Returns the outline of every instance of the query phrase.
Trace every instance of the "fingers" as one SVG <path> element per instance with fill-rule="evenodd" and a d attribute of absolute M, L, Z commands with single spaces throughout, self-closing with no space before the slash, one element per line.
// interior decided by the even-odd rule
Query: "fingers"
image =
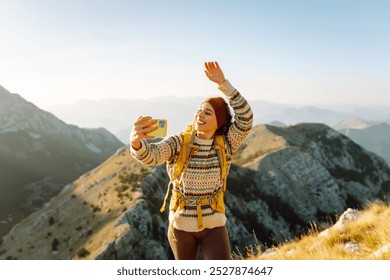
<path fill-rule="evenodd" d="M 143 133 L 141 134 L 146 134 L 156 130 L 157 129 L 159 128 L 156 126 L 148 126 L 146 127 L 145 127 L 139 130 L 139 132 Z"/>
<path fill-rule="evenodd" d="M 157 129 L 158 127 L 152 124 L 155 124 L 155 121 L 150 121 L 145 123 L 144 123 L 140 125 L 135 125 L 134 127 L 134 131 L 139 135 L 141 135 L 149 133 Z"/>
<path fill-rule="evenodd" d="M 144 116 L 139 116 L 135 122 L 134 121 L 132 132 L 131 134 L 133 138 L 137 138 L 142 139 L 144 138 L 151 139 L 155 137 L 148 136 L 147 133 L 149 133 L 157 129 L 158 129 L 158 127 L 154 125 L 157 121 L 153 119 L 149 116 L 143 117 Z"/>
<path fill-rule="evenodd" d="M 140 116 L 141 117 L 137 118 L 136 122 L 134 122 L 134 128 L 140 130 L 141 130 L 154 124 L 158 121 L 151 118 L 153 117 L 148 116 L 144 117 Z"/>
<path fill-rule="evenodd" d="M 220 67 L 218 63 L 219 62 L 213 61 L 215 62 L 205 62 L 205 69 L 206 67 L 207 71 L 211 71 L 217 69 L 221 68 Z"/>
<path fill-rule="evenodd" d="M 209 62 L 205 62 L 205 67 L 207 71 L 210 71 Z"/>
<path fill-rule="evenodd" d="M 144 116 L 139 116 L 135 122 L 134 123 L 135 126 L 137 126 L 150 122 L 152 122 L 153 124 L 152 118 L 150 116 L 142 117 Z M 148 124 L 150 125 L 152 123 Z"/>

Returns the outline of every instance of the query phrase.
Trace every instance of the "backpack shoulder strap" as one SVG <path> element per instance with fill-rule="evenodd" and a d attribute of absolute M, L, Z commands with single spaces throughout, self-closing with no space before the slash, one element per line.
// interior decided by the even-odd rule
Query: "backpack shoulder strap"
<path fill-rule="evenodd" d="M 171 179 L 177 178 L 179 177 L 183 169 L 185 164 L 189 157 L 189 155 L 191 151 L 191 146 L 193 143 L 194 139 L 194 135 L 190 132 L 186 132 L 182 133 L 183 140 L 178 157 L 175 164 L 173 168 L 173 174 L 171 174 L 173 178 Z"/>
<path fill-rule="evenodd" d="M 166 201 L 168 197 L 170 190 L 170 186 L 174 184 L 173 183 L 175 180 L 179 178 L 183 170 L 187 164 L 190 156 L 191 156 L 191 153 L 194 140 L 194 134 L 190 131 L 187 130 L 182 133 L 181 134 L 183 138 L 179 154 L 175 163 L 171 171 L 170 181 L 167 187 L 167 189 L 163 203 L 162 207 L 160 208 L 160 212 L 164 212 L 165 211 Z"/>
<path fill-rule="evenodd" d="M 227 190 L 226 189 L 227 169 L 226 154 L 226 150 L 225 143 L 223 135 L 216 135 L 214 140 L 214 144 L 217 154 L 221 169 L 221 179 L 223 182 L 223 191 Z"/>

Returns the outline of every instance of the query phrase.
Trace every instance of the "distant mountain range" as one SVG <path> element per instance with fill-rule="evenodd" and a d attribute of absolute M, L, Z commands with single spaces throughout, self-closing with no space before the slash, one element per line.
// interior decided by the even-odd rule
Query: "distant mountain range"
<path fill-rule="evenodd" d="M 184 98 L 166 97 L 146 100 L 109 99 L 100 101 L 83 100 L 71 105 L 65 105 L 54 107 L 50 109 L 55 115 L 69 123 L 75 124 L 84 127 L 104 127 L 114 134 L 123 142 L 129 144 L 129 137 L 133 122 L 141 115 L 145 116 L 149 115 L 155 118 L 164 118 L 168 120 L 168 134 L 174 134 L 181 131 L 191 122 L 198 107 L 203 99 L 193 98 Z"/>
<path fill-rule="evenodd" d="M 16 223 L 40 207 L 63 188 L 66 184 L 74 180 L 84 173 L 100 164 L 124 144 L 107 130 L 103 128 L 89 129 L 81 129 L 74 125 L 69 125 L 59 119 L 52 114 L 40 109 L 17 94 L 13 94 L 0 86 L 0 217 L 0 236 L 4 234 Z"/>
<path fill-rule="evenodd" d="M 390 125 L 386 123 L 378 123 L 380 124 L 367 125 L 366 127 L 356 128 L 344 128 L 339 130 L 355 142 L 363 147 L 368 150 L 378 155 L 387 161 L 390 166 Z"/>
<path fill-rule="evenodd" d="M 287 127 L 278 127 L 267 125 L 257 125 L 237 152 L 228 179 L 226 202 L 228 221 L 227 225 L 230 235 L 232 250 L 243 254 L 255 245 L 270 245 L 295 238 L 310 229 L 314 224 L 319 228 L 327 228 L 330 219 L 334 219 L 348 208 L 362 208 L 368 201 L 390 199 L 390 169 L 383 159 L 365 150 L 344 135 L 322 124 L 301 124 Z M 43 207 L 15 226 L 3 239 L 0 249 L 0 259 L 172 259 L 166 236 L 167 228 L 167 213 L 159 213 L 168 182 L 165 166 L 149 167 L 142 166 L 131 157 L 128 147 L 124 147 L 102 164 L 65 187 L 60 194 L 53 198 Z"/>
<path fill-rule="evenodd" d="M 192 120 L 195 112 L 205 97 L 193 97 L 187 98 L 179 97 L 167 96 L 145 100 L 117 99 L 109 99 L 98 101 L 84 100 L 68 105 L 63 105 L 49 108 L 50 111 L 60 118 L 70 123 L 83 127 L 104 127 L 117 136 L 123 142 L 127 144 L 132 125 L 135 119 L 140 115 L 150 115 L 156 118 L 166 118 L 168 121 L 168 134 L 176 134 L 183 130 Z M 272 123 L 276 121 L 283 123 L 287 125 L 292 125 L 304 122 L 317 123 L 323 123 L 336 128 L 335 125 L 340 125 L 344 120 L 357 119 L 368 120 L 373 123 L 386 122 L 390 120 L 390 108 L 385 107 L 379 108 L 365 108 L 345 109 L 342 111 L 312 106 L 296 106 L 285 104 L 280 104 L 259 100 L 251 100 L 250 103 L 254 112 L 255 124 L 261 124 Z"/>
<path fill-rule="evenodd" d="M 197 108 L 205 97 L 198 97 L 184 98 L 168 96 L 146 100 L 112 99 L 97 101 L 83 100 L 71 105 L 55 107 L 50 110 L 55 114 L 70 123 L 85 127 L 96 127 L 103 126 L 118 137 L 123 143 L 128 143 L 133 121 L 140 115 L 150 115 L 157 118 L 168 118 L 168 134 L 177 134 L 191 121 Z M 277 126 L 286 126 L 301 123 L 323 123 L 343 133 L 368 150 L 377 154 L 382 157 L 390 164 L 390 140 L 389 133 L 372 133 L 376 130 L 387 131 L 385 124 L 390 123 L 390 108 L 385 107 L 369 108 L 362 107 L 336 110 L 311 106 L 295 106 L 284 104 L 280 104 L 259 100 L 250 101 L 254 114 L 255 124 L 269 124 Z M 365 132 L 370 126 L 372 128 Z"/>

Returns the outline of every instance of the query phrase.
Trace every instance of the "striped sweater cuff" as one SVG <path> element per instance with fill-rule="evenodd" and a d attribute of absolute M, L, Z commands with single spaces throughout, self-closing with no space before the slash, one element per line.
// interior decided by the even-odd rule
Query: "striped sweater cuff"
<path fill-rule="evenodd" d="M 232 95 L 235 91 L 236 90 L 231 84 L 228 80 L 224 80 L 226 81 L 218 87 L 219 90 L 223 92 L 226 96 L 228 96 Z"/>
<path fill-rule="evenodd" d="M 147 151 L 146 144 L 147 146 L 147 142 L 146 141 L 142 139 L 141 141 L 141 145 L 142 145 L 140 149 L 136 150 L 131 146 L 131 144 L 130 143 L 130 148 L 131 154 L 134 156 L 132 157 L 138 158 L 142 158 L 146 152 Z"/>

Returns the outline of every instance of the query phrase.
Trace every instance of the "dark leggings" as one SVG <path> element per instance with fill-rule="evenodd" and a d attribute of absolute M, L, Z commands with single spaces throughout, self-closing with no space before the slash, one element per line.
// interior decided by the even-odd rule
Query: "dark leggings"
<path fill-rule="evenodd" d="M 188 232 L 175 229 L 173 226 L 169 226 L 168 231 L 168 238 L 170 246 L 174 254 L 176 260 L 193 260 L 198 259 L 198 252 L 200 247 L 204 260 L 231 260 L 229 238 L 226 226 L 218 227 L 211 229 L 205 229 L 199 232 Z M 173 231 L 177 241 L 173 241 L 174 238 L 172 230 Z"/>

